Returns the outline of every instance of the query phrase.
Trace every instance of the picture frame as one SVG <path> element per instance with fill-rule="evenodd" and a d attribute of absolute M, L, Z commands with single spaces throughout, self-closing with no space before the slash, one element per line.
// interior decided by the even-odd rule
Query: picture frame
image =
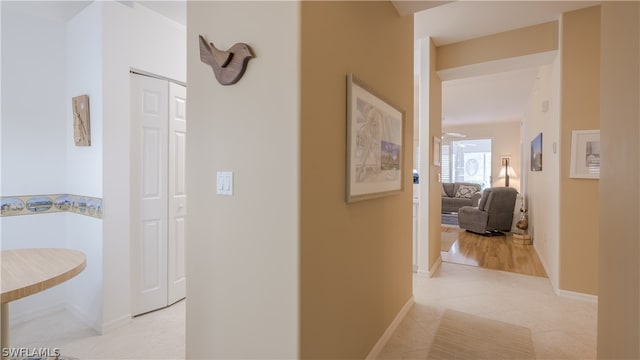
<path fill-rule="evenodd" d="M 511 160 L 511 156 L 506 155 L 502 155 L 500 158 L 500 167 L 502 168 L 510 166 Z"/>
<path fill-rule="evenodd" d="M 404 190 L 404 121 L 404 111 L 395 106 L 354 75 L 347 74 L 347 126 L 346 167 L 346 202 L 350 203 L 387 196 L 399 193 Z"/>
<path fill-rule="evenodd" d="M 600 130 L 574 130 L 572 133 L 571 150 L 570 171 L 570 178 L 596 179 L 600 179 L 600 153 L 601 149 L 600 142 Z"/>
<path fill-rule="evenodd" d="M 74 142 L 76 146 L 91 146 L 90 112 L 89 107 L 89 95 L 80 95 L 72 98 L 73 123 L 74 133 Z"/>
<path fill-rule="evenodd" d="M 441 141 L 442 141 L 440 137 L 434 136 L 433 141 L 433 165 L 436 166 L 441 166 Z"/>
<path fill-rule="evenodd" d="M 542 133 L 539 133 L 531 142 L 531 154 L 530 165 L 531 171 L 542 171 L 543 158 L 543 154 L 542 150 L 543 140 Z"/>

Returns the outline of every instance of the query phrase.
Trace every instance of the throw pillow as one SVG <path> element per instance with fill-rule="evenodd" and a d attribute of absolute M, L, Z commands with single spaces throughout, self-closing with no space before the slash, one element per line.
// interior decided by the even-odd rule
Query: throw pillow
<path fill-rule="evenodd" d="M 441 184 L 441 196 L 444 197 L 448 197 L 447 193 L 445 192 L 443 184 Z"/>
<path fill-rule="evenodd" d="M 463 198 L 470 199 L 474 196 L 472 195 L 478 191 L 478 190 L 476 186 L 460 184 L 455 195 L 455 197 L 459 198 Z"/>

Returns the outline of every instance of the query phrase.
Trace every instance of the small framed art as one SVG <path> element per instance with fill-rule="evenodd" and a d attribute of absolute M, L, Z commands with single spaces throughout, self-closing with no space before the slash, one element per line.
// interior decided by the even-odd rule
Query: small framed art
<path fill-rule="evenodd" d="M 600 130 L 576 130 L 572 132 L 571 152 L 570 171 L 570 177 L 574 178 L 599 179 L 600 175 Z"/>
<path fill-rule="evenodd" d="M 543 157 L 542 146 L 542 132 L 532 140 L 531 145 L 531 171 L 542 171 L 542 161 Z"/>

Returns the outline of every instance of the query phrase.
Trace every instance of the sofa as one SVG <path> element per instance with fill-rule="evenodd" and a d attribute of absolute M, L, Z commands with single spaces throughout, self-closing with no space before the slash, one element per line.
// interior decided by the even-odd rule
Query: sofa
<path fill-rule="evenodd" d="M 465 206 L 459 209 L 458 216 L 458 220 L 460 228 L 469 231 L 481 234 L 490 234 L 496 232 L 509 231 L 511 230 L 514 208 L 518 192 L 514 188 L 508 187 L 492 187 L 484 190 L 478 206 Z"/>
<path fill-rule="evenodd" d="M 481 191 L 481 187 L 479 184 L 463 182 L 458 182 L 454 183 L 442 183 L 441 189 L 442 205 L 441 213 L 457 213 L 462 206 L 477 206 L 482 195 Z"/>

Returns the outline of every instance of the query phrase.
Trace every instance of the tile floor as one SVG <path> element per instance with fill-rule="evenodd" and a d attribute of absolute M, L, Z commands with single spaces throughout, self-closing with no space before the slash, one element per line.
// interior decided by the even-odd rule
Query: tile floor
<path fill-rule="evenodd" d="M 597 304 L 558 297 L 553 293 L 549 279 L 449 263 L 444 263 L 433 278 L 414 277 L 414 297 L 416 303 L 380 354 L 379 359 L 422 359 L 426 357 L 439 320 L 445 309 L 451 309 L 530 328 L 537 359 L 594 359 L 596 355 L 596 334 Z M 184 330 L 185 300 L 168 308 L 135 318 L 130 323 L 103 336 L 99 336 L 63 311 L 12 327 L 11 339 L 13 347 L 58 347 L 67 359 L 184 359 Z"/>
<path fill-rule="evenodd" d="M 596 359 L 597 313 L 597 304 L 578 300 L 562 298 L 555 295 L 548 279 L 544 278 L 505 272 L 449 263 L 444 263 L 433 278 L 414 277 L 414 296 L 415 304 L 380 354 L 378 359 L 425 359 L 438 326 L 439 320 L 445 309 L 451 309 L 483 317 L 526 327 L 531 330 L 536 359 Z"/>
<path fill-rule="evenodd" d="M 101 336 L 76 319 L 71 314 L 64 310 L 30 321 L 11 327 L 11 340 L 12 347 L 45 348 L 59 348 L 62 355 L 61 359 L 75 360 L 112 359 L 185 359 L 185 307 L 186 301 L 183 300 L 167 308 L 134 318 L 128 324 Z"/>

